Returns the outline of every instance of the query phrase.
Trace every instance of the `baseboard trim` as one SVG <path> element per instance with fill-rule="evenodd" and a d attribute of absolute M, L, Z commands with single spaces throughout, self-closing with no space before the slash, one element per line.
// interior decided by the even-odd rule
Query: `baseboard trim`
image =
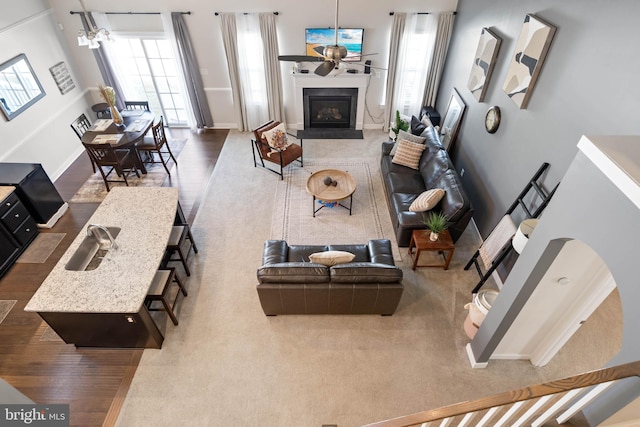
<path fill-rule="evenodd" d="M 465 348 L 466 350 L 467 356 L 473 369 L 478 369 L 485 368 L 488 366 L 488 362 L 477 362 L 473 353 L 470 343 L 468 343 Z"/>

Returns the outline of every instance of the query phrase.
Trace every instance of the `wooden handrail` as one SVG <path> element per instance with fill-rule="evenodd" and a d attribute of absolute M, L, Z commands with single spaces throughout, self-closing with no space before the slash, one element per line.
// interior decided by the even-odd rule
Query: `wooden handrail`
<path fill-rule="evenodd" d="M 573 376 L 562 379 L 518 389 L 471 401 L 463 402 L 435 409 L 420 412 L 369 424 L 362 427 L 405 427 L 481 411 L 492 408 L 529 400 L 613 381 L 636 376 L 640 377 L 640 360 L 608 368 L 604 368 Z"/>

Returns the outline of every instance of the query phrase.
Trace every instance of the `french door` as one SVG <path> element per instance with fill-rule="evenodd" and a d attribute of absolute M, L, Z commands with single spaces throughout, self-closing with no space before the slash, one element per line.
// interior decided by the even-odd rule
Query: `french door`
<path fill-rule="evenodd" d="M 148 100 L 151 111 L 157 116 L 162 115 L 167 126 L 178 127 L 188 127 L 187 111 L 185 107 L 185 97 L 183 93 L 183 86 L 179 81 L 178 65 L 174 57 L 170 42 L 163 38 L 154 38 L 146 37 L 120 37 L 109 47 L 109 56 L 114 65 L 115 72 L 124 92 L 124 99 L 133 101 Z"/>

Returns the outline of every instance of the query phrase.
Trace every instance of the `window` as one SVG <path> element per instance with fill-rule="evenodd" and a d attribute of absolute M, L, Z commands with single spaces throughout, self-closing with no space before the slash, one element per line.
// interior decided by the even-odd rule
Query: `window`
<path fill-rule="evenodd" d="M 426 78 L 434 46 L 437 26 L 437 17 L 431 14 L 427 15 L 412 14 L 407 16 L 405 29 L 399 51 L 395 87 L 395 107 L 392 111 L 398 110 L 403 114 L 410 116 L 420 111 L 425 88 Z"/>
<path fill-rule="evenodd" d="M 130 37 L 119 37 L 109 49 L 109 56 L 113 63 L 124 93 L 124 100 L 148 100 L 151 110 L 157 115 L 163 115 L 167 125 L 176 127 L 188 125 L 187 114 L 184 97 L 177 70 L 178 65 L 174 57 L 170 42 L 162 38 L 153 38 L 145 36 L 144 38 Z"/>

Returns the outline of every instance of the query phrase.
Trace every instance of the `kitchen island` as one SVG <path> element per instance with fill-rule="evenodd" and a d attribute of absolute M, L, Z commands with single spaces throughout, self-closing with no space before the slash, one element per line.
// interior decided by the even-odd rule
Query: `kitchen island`
<path fill-rule="evenodd" d="M 26 306 L 25 311 L 37 312 L 65 342 L 85 347 L 160 348 L 164 338 L 144 304 L 145 298 L 157 270 L 161 263 L 176 215 L 178 204 L 178 192 L 177 188 L 153 187 L 114 187 L 86 224 Z M 74 271 L 67 269 L 69 261 L 86 239 L 88 224 L 97 224 L 107 227 L 116 227 L 120 229 L 115 239 L 118 248 L 111 248 L 94 270 Z"/>

